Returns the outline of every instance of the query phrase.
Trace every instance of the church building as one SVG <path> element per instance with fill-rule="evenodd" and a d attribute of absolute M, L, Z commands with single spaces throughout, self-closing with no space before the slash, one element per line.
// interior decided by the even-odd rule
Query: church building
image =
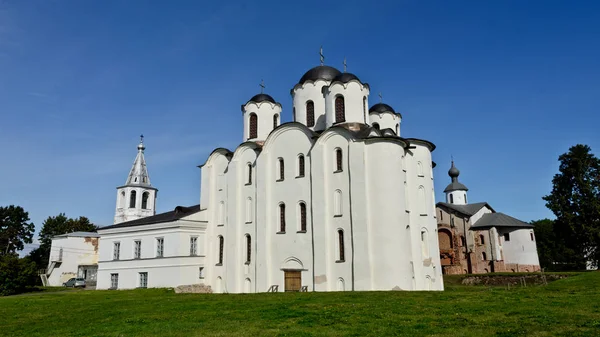
<path fill-rule="evenodd" d="M 533 225 L 496 211 L 486 202 L 468 203 L 467 198 L 468 188 L 458 181 L 459 171 L 452 160 L 451 168 L 448 172 L 452 182 L 445 188 L 446 202 L 438 202 L 436 207 L 441 265 L 445 274 L 474 274 L 494 272 L 532 272 L 540 270 L 539 262 Z"/>
<path fill-rule="evenodd" d="M 435 208 L 432 153 L 436 146 L 426 140 L 402 137 L 400 127 L 403 116 L 388 105 L 381 102 L 369 107 L 370 86 L 353 74 L 326 65 L 322 64 L 307 71 L 291 89 L 293 122 L 281 123 L 282 105 L 275 99 L 262 91 L 241 105 L 243 122 L 242 143 L 235 149 L 216 148 L 200 166 L 201 182 L 199 205 L 176 208 L 172 211 L 155 215 L 156 189 L 151 186 L 144 158 L 144 144 L 140 143 L 136 160 L 125 185 L 118 188 L 115 224 L 98 230 L 101 236 L 97 289 L 126 289 L 140 287 L 175 287 L 181 285 L 204 284 L 217 293 L 244 293 L 294 291 L 443 290 Z"/>

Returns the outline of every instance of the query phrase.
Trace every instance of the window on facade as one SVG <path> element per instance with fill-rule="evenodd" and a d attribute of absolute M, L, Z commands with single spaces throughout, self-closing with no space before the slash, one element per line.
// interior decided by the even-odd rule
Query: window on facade
<path fill-rule="evenodd" d="M 112 273 L 111 276 L 111 289 L 117 289 L 118 287 L 118 279 L 119 275 L 116 273 Z"/>
<path fill-rule="evenodd" d="M 298 158 L 298 177 L 304 177 L 305 173 L 305 159 L 303 155 L 299 155 Z"/>
<path fill-rule="evenodd" d="M 380 130 L 380 125 L 378 123 L 374 123 L 373 122 L 372 127 L 378 130 Z"/>
<path fill-rule="evenodd" d="M 300 211 L 300 231 L 306 232 L 307 228 L 306 209 L 306 204 L 303 202 L 302 201 L 299 205 Z"/>
<path fill-rule="evenodd" d="M 140 240 L 136 240 L 135 242 L 134 240 L 134 258 L 137 259 L 141 258 L 141 242 Z"/>
<path fill-rule="evenodd" d="M 129 208 L 135 208 L 136 202 L 136 191 L 131 191 L 130 195 L 130 199 Z"/>
<path fill-rule="evenodd" d="M 314 106 L 314 102 L 312 101 L 308 101 L 306 104 L 306 116 L 307 120 L 306 122 L 308 127 L 311 127 L 315 125 Z"/>
<path fill-rule="evenodd" d="M 122 190 L 121 195 L 119 206 L 121 208 L 125 208 L 126 202 L 125 191 L 123 191 Z"/>
<path fill-rule="evenodd" d="M 466 205 L 467 201 L 467 196 L 465 192 L 464 197 L 464 202 Z"/>
<path fill-rule="evenodd" d="M 256 114 L 252 113 L 249 118 L 250 123 L 249 124 L 249 139 L 252 139 L 257 138 L 257 132 L 258 118 Z"/>
<path fill-rule="evenodd" d="M 335 151 L 335 155 L 336 163 L 335 161 L 336 167 L 336 168 L 335 172 L 339 172 L 343 171 L 343 159 L 342 150 L 338 148 Z"/>
<path fill-rule="evenodd" d="M 284 173 L 285 171 L 284 162 L 283 158 L 278 158 L 279 176 L 279 181 L 283 181 L 285 176 Z"/>
<path fill-rule="evenodd" d="M 249 162 L 247 165 L 247 185 L 252 184 L 252 166 Z"/>
<path fill-rule="evenodd" d="M 419 210 L 421 215 L 427 215 L 427 208 L 428 210 L 425 194 L 425 190 L 424 186 L 419 186 L 418 192 L 419 202 Z"/>
<path fill-rule="evenodd" d="M 250 264 L 251 258 L 251 236 L 248 234 L 245 235 L 246 239 L 246 264 Z"/>
<path fill-rule="evenodd" d="M 163 257 L 164 253 L 164 238 L 157 238 L 156 241 L 156 257 Z"/>
<path fill-rule="evenodd" d="M 246 200 L 246 217 L 245 222 L 248 223 L 252 223 L 253 213 L 253 205 L 252 200 L 249 196 Z"/>
<path fill-rule="evenodd" d="M 342 194 L 341 190 L 336 190 L 335 192 L 334 190 L 333 202 L 334 210 L 333 208 L 334 214 L 334 216 L 342 216 Z"/>
<path fill-rule="evenodd" d="M 113 260 L 119 260 L 120 256 L 120 242 L 116 242 L 114 243 L 113 252 Z"/>
<path fill-rule="evenodd" d="M 219 255 L 218 265 L 222 265 L 223 263 L 224 242 L 224 240 L 223 236 L 218 237 L 219 245 Z"/>
<path fill-rule="evenodd" d="M 190 237 L 190 255 L 192 256 L 196 256 L 197 254 L 197 241 L 198 237 Z"/>
<path fill-rule="evenodd" d="M 464 246 L 462 247 L 466 246 L 466 242 L 465 237 L 461 235 L 460 238 L 461 246 Z"/>
<path fill-rule="evenodd" d="M 421 242 L 422 254 L 424 258 L 428 258 L 429 256 L 428 238 L 428 234 L 426 230 L 422 228 L 421 233 Z"/>
<path fill-rule="evenodd" d="M 279 124 L 279 116 L 280 115 L 276 114 L 273 117 L 273 129 L 277 128 L 278 124 Z"/>
<path fill-rule="evenodd" d="M 144 192 L 142 195 L 142 209 L 148 209 L 148 202 L 149 194 L 148 192 Z"/>
<path fill-rule="evenodd" d="M 283 203 L 279 205 L 279 231 L 283 233 L 284 233 L 286 228 L 285 213 L 285 203 L 284 205 Z"/>
<path fill-rule="evenodd" d="M 148 277 L 148 273 L 146 272 L 140 272 L 139 275 L 139 287 L 142 288 L 147 288 Z"/>
<path fill-rule="evenodd" d="M 396 124 L 395 129 L 396 135 L 399 135 L 399 124 Z"/>
<path fill-rule="evenodd" d="M 345 106 L 344 97 L 342 96 L 337 96 L 335 99 L 335 119 L 336 123 L 346 122 L 345 121 Z"/>
<path fill-rule="evenodd" d="M 505 242 L 510 241 L 510 233 L 504 233 L 504 240 Z"/>
<path fill-rule="evenodd" d="M 339 229 L 338 232 L 338 239 L 339 257 L 339 261 L 345 261 L 344 240 L 344 235 L 343 230 Z"/>
<path fill-rule="evenodd" d="M 453 204 L 454 203 L 454 199 L 452 194 L 449 195 L 450 201 L 450 203 Z"/>
<path fill-rule="evenodd" d="M 367 100 L 366 96 L 364 97 L 363 98 L 363 109 L 364 123 L 367 124 Z"/>
<path fill-rule="evenodd" d="M 417 162 L 417 172 L 418 176 L 423 177 L 424 175 L 423 170 L 423 166 L 421 162 L 419 162 L 421 161 Z"/>
<path fill-rule="evenodd" d="M 443 219 L 443 212 L 441 209 L 439 213 L 440 215 L 440 221 L 444 220 Z"/>
<path fill-rule="evenodd" d="M 483 261 L 486 261 L 487 259 L 487 254 L 484 252 L 482 252 L 481 257 Z"/>
<path fill-rule="evenodd" d="M 225 219 L 225 205 L 224 201 L 222 201 L 219 203 L 218 216 L 218 224 L 220 225 L 224 225 Z"/>
<path fill-rule="evenodd" d="M 481 234 L 480 236 L 479 234 L 480 244 L 483 245 L 485 244 L 485 240 L 484 235 Z"/>
<path fill-rule="evenodd" d="M 204 277 L 204 267 L 199 267 L 199 279 L 203 279 Z"/>
<path fill-rule="evenodd" d="M 534 233 L 532 232 L 530 232 L 530 235 L 531 241 L 534 241 Z"/>

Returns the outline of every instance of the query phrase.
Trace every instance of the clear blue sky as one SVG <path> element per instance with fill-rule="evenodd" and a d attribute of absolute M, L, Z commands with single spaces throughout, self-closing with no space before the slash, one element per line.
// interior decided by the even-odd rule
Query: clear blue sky
<path fill-rule="evenodd" d="M 375 93 L 382 92 L 385 101 L 403 114 L 402 136 L 429 139 L 439 147 L 434 151 L 436 199 L 442 201 L 451 154 L 461 172 L 460 180 L 470 188 L 469 201 L 487 201 L 496 209 L 526 221 L 551 216 L 541 197 L 550 191 L 552 177 L 558 170 L 557 157 L 575 143 L 586 143 L 599 154 L 600 56 L 600 2 L 590 1 L 302 1 L 239 2 L 199 1 L 34 1 L 0 0 L 0 205 L 23 205 L 38 230 L 46 217 L 65 212 L 69 217 L 86 216 L 100 226 L 112 224 L 117 186 L 123 185 L 134 158 L 139 134 L 146 135 L 146 156 L 152 183 L 158 188 L 158 212 L 199 202 L 199 168 L 214 147 L 234 148 L 242 141 L 241 105 L 259 91 L 260 79 L 265 79 L 266 91 L 284 105 L 283 121 L 291 121 L 291 88 L 306 70 L 319 64 L 318 49 L 323 44 L 327 64 L 340 68 L 346 56 L 349 70 L 372 86 L 371 105 L 378 101 Z"/>

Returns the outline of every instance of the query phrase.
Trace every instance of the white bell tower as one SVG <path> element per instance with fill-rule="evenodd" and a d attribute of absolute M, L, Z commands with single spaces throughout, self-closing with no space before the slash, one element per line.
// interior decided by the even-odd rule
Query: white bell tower
<path fill-rule="evenodd" d="M 138 152 L 131 169 L 125 185 L 121 186 L 117 188 L 117 200 L 114 224 L 137 219 L 154 215 L 156 214 L 156 198 L 158 190 L 151 185 L 144 156 L 145 147 L 143 143 L 143 135 L 140 135 L 140 142 L 137 147 Z"/>
<path fill-rule="evenodd" d="M 467 204 L 467 194 L 468 188 L 457 180 L 460 172 L 455 166 L 453 160 L 451 166 L 447 174 L 451 177 L 451 183 L 445 188 L 444 193 L 446 193 L 446 202 L 451 204 L 462 205 Z"/>

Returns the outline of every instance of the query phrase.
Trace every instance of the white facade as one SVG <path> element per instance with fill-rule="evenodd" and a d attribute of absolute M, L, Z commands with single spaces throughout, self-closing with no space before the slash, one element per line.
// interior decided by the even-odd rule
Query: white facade
<path fill-rule="evenodd" d="M 99 236 L 97 233 L 81 232 L 75 232 L 54 237 L 53 236 L 48 267 L 46 271 L 47 285 L 52 286 L 61 286 L 72 277 L 84 277 L 89 285 L 93 285 L 96 280 L 96 275 L 98 260 L 98 250 L 99 246 L 98 241 Z"/>

